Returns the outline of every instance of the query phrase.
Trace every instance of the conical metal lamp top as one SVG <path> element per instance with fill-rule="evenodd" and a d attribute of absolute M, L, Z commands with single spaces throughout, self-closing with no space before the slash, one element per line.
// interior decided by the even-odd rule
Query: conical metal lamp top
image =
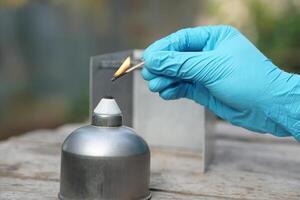
<path fill-rule="evenodd" d="M 98 115 L 120 115 L 122 114 L 120 109 L 118 105 L 113 97 L 106 97 L 102 98 L 94 110 L 94 113 Z"/>
<path fill-rule="evenodd" d="M 122 124 L 122 113 L 118 105 L 113 97 L 106 97 L 102 98 L 94 110 L 93 115 L 92 121 L 92 125 L 99 126 L 110 127 L 114 127 L 121 126 Z"/>

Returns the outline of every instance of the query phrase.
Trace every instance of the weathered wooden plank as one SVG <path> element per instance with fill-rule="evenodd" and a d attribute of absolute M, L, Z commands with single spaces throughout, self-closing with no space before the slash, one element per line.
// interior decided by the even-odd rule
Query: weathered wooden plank
<path fill-rule="evenodd" d="M 41 180 L 27 179 L 12 178 L 6 177 L 0 177 L 0 199 L 3 200 L 42 200 L 40 199 L 47 200 L 53 200 L 57 199 L 57 197 L 59 186 L 58 182 L 54 181 Z"/>
<path fill-rule="evenodd" d="M 59 188 L 59 183 L 56 181 L 39 180 L 31 179 L 6 178 L 1 177 L 0 180 L 0 199 L 3 200 L 42 200 L 40 199 L 47 200 L 56 200 Z M 220 200 L 220 198 L 211 196 L 198 196 L 187 194 L 159 191 L 153 190 L 155 191 L 151 191 L 152 195 L 152 199 L 162 200 L 160 199 L 169 200 L 180 200 L 184 199 L 187 200 L 192 200 L 196 199 L 201 200 Z"/>
<path fill-rule="evenodd" d="M 210 196 L 198 196 L 186 194 L 175 193 L 171 192 L 152 192 L 152 200 L 222 200 L 220 199 L 225 200 L 228 198 L 222 198 Z"/>
<path fill-rule="evenodd" d="M 243 144 L 226 141 L 219 141 L 216 148 L 217 150 L 214 162 L 207 173 L 202 175 L 197 168 L 198 163 L 192 155 L 181 155 L 170 153 L 161 156 L 161 149 L 159 155 L 156 155 L 152 162 L 152 187 L 166 190 L 179 191 L 197 195 L 212 195 L 222 197 L 227 197 L 239 199 L 284 199 L 288 197 L 288 199 L 300 199 L 300 191 L 299 160 L 296 156 L 300 153 L 298 147 L 285 152 L 281 151 L 282 149 L 276 150 L 276 146 L 272 145 L 264 148 L 259 145 L 244 143 Z M 287 154 L 293 154 L 294 158 L 286 156 L 290 158 L 282 158 Z M 275 149 L 272 154 L 273 147 Z"/>
<path fill-rule="evenodd" d="M 154 199 L 222 199 L 226 198 L 241 199 L 300 199 L 300 156 L 300 146 L 289 139 L 281 143 L 277 139 L 271 138 L 259 140 L 254 136 L 247 137 L 235 135 L 238 131 L 229 125 L 221 128 L 229 131 L 225 133 L 219 132 L 221 139 L 217 140 L 215 158 L 207 173 L 203 175 L 201 171 L 201 160 L 195 152 L 183 149 L 165 149 L 157 147 L 151 147 L 151 170 L 151 187 L 154 191 Z M 39 199 L 43 195 L 47 199 L 55 198 L 58 190 L 60 159 L 60 146 L 65 137 L 79 125 L 63 127 L 54 131 L 36 131 L 20 137 L 13 138 L 0 143 L 0 195 L 0 199 L 19 199 L 13 194 L 21 196 L 27 194 L 28 199 Z M 230 134 L 230 128 L 235 132 Z"/>

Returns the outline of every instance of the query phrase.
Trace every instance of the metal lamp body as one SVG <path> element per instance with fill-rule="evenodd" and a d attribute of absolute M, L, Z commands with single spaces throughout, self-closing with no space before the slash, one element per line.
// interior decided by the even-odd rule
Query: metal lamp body
<path fill-rule="evenodd" d="M 94 200 L 98 199 L 113 200 L 133 200 L 150 199 L 151 195 L 149 190 L 150 168 L 150 152 L 147 143 L 130 128 L 123 126 L 113 126 L 109 127 L 93 125 L 89 125 L 80 128 L 71 133 L 64 142 L 62 147 L 61 168 L 60 190 L 59 197 L 62 200 Z M 116 124 L 115 117 L 112 117 L 108 124 Z M 95 119 L 93 123 L 103 123 L 103 120 Z M 104 121 L 108 118 L 104 117 Z"/>

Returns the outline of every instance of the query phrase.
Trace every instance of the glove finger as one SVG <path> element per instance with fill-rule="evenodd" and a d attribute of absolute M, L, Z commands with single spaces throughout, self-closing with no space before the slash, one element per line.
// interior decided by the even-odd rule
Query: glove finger
<path fill-rule="evenodd" d="M 161 91 L 160 92 L 160 96 L 165 99 L 167 100 L 174 99 L 183 98 L 187 98 L 195 101 L 200 104 L 204 106 L 206 106 L 208 105 L 208 101 L 210 97 L 210 94 L 206 88 L 202 86 L 198 85 L 196 88 L 194 84 L 193 84 L 185 82 L 178 82 L 180 83 L 175 83 L 171 85 L 165 89 Z"/>
<path fill-rule="evenodd" d="M 194 100 L 194 101 L 203 106 L 207 107 L 209 103 L 209 100 L 211 95 L 207 88 L 205 87 L 201 84 L 195 83 L 197 84 L 191 84 L 192 90 L 194 92 L 187 94 L 187 98 Z"/>
<path fill-rule="evenodd" d="M 278 126 L 274 132 L 274 136 L 275 135 L 279 137 L 283 137 L 290 136 L 292 135 L 285 129 L 279 126 Z M 300 137 L 298 137 L 298 141 L 300 141 Z M 297 140 L 297 137 L 294 136 L 296 140 Z"/>
<path fill-rule="evenodd" d="M 144 79 L 144 80 L 149 81 L 157 77 L 158 77 L 158 76 L 152 73 L 146 68 L 144 67 L 141 72 L 142 76 Z"/>
<path fill-rule="evenodd" d="M 195 101 L 200 104 L 206 107 L 218 116 L 228 121 L 232 121 L 233 116 L 237 115 L 241 112 L 239 112 L 234 109 L 227 106 L 221 102 L 209 93 L 209 92 L 204 86 L 198 85 L 197 86 L 197 91 L 194 84 L 188 83 L 181 82 L 181 83 L 174 84 L 171 86 L 159 92 L 161 98 L 165 99 L 166 100 L 172 100 L 181 98 L 185 97 Z"/>
<path fill-rule="evenodd" d="M 175 83 L 170 87 L 166 88 L 166 89 L 159 92 L 160 97 L 164 99 L 165 100 L 173 100 L 188 96 L 187 95 L 187 93 L 191 93 L 192 92 L 191 89 L 192 89 L 188 83 Z"/>
<path fill-rule="evenodd" d="M 217 26 L 201 26 L 193 28 L 188 28 L 182 29 L 163 38 L 157 41 L 152 44 L 145 50 L 143 55 L 144 59 L 147 59 L 147 56 L 153 52 L 160 51 L 179 51 L 183 52 L 190 51 L 204 51 L 213 50 L 222 38 L 225 38 L 233 33 L 239 32 L 236 29 L 230 26 L 222 25 Z"/>
<path fill-rule="evenodd" d="M 236 125 L 244 127 L 254 131 L 259 131 L 261 132 L 263 130 L 254 130 L 251 125 L 248 128 L 247 124 L 242 123 L 244 120 L 243 115 L 244 114 L 239 111 L 235 110 L 235 109 L 228 106 L 223 103 L 210 94 L 209 92 L 204 86 L 198 85 L 196 90 L 194 85 L 190 83 L 185 83 L 181 82 L 181 83 L 174 84 L 171 86 L 159 92 L 161 98 L 162 98 L 166 100 L 172 100 L 181 98 L 185 97 L 194 100 L 198 103 L 206 107 L 211 111 L 221 118 L 230 122 Z"/>
<path fill-rule="evenodd" d="M 155 92 L 159 92 L 169 87 L 173 87 L 171 86 L 180 82 L 180 81 L 175 79 L 162 76 L 157 76 L 157 77 L 149 81 L 148 86 L 150 91 Z"/>
<path fill-rule="evenodd" d="M 204 85 L 217 79 L 221 75 L 219 74 L 222 70 L 222 68 L 214 64 L 214 60 L 222 58 L 218 58 L 214 51 L 206 52 L 187 52 L 165 51 L 159 51 L 151 54 L 145 61 L 145 66 L 147 70 L 154 74 L 162 76 L 171 77 L 183 80 L 189 82 L 200 81 Z"/>

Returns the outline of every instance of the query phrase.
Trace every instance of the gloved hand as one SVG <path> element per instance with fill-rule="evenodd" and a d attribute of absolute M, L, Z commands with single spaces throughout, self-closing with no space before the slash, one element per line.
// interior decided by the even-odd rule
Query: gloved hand
<path fill-rule="evenodd" d="M 180 30 L 164 38 L 157 41 L 148 47 L 145 51 L 143 57 L 145 64 L 142 74 L 145 80 L 149 81 L 149 89 L 154 92 L 158 92 L 162 98 L 168 100 L 182 98 L 188 98 L 206 107 L 220 117 L 236 125 L 252 130 L 263 133 L 267 132 L 277 136 L 293 136 L 300 142 L 300 76 L 285 72 L 277 67 L 267 58 L 246 38 L 236 29 L 230 26 L 206 26 Z"/>

